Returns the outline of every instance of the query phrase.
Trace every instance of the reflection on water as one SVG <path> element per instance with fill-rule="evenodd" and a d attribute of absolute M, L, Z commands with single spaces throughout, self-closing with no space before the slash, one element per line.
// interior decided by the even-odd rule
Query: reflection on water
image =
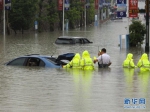
<path fill-rule="evenodd" d="M 128 93 L 132 93 L 134 90 L 133 91 L 134 87 L 134 81 L 133 83 L 134 77 L 134 73 L 135 69 L 133 68 L 123 68 L 125 78 L 126 86 L 127 90 L 126 88 L 127 92 Z M 130 97 L 132 97 L 131 95 Z"/>
<path fill-rule="evenodd" d="M 143 94 L 143 96 L 148 97 L 148 93 L 147 95 L 148 91 L 149 85 L 149 77 L 150 73 L 147 71 L 143 72 L 139 72 L 138 77 L 139 82 L 141 87 L 140 86 L 141 91 Z"/>
<path fill-rule="evenodd" d="M 93 42 L 93 44 L 87 45 L 55 45 L 54 43 L 57 37 L 63 35 L 62 32 L 46 32 L 37 34 L 33 33 L 26 33 L 23 35 L 20 34 L 7 36 L 4 38 L 0 35 L 0 90 L 0 111 L 12 112 L 25 112 L 29 111 L 36 112 L 100 112 L 135 112 L 135 109 L 124 109 L 124 98 L 146 98 L 146 109 L 137 111 L 143 112 L 150 111 L 150 95 L 149 97 L 150 92 L 149 73 L 139 73 L 139 68 L 128 70 L 122 69 L 122 63 L 126 56 L 128 52 L 133 52 L 135 64 L 139 59 L 144 51 L 144 46 L 137 48 L 133 48 L 128 50 L 124 49 L 120 49 L 118 46 L 119 42 L 119 37 L 118 35 L 127 33 L 125 29 L 127 22 L 110 21 L 98 27 L 88 27 L 85 29 L 78 29 L 66 32 L 64 32 L 64 35 L 75 36 L 79 36 L 86 37 Z M 95 64 L 95 71 L 85 71 L 73 69 L 60 69 L 40 68 L 18 67 L 4 66 L 3 64 L 8 61 L 19 56 L 29 54 L 58 55 L 63 53 L 70 52 L 79 53 L 81 54 L 84 50 L 88 50 L 92 57 L 96 56 L 99 49 L 104 47 L 107 49 L 107 53 L 111 56 L 112 65 L 107 69 L 98 69 L 98 64 Z"/>
<path fill-rule="evenodd" d="M 74 95 L 75 110 L 78 111 L 87 112 L 90 105 L 89 99 L 91 98 L 91 87 L 93 71 L 87 70 L 86 71 L 79 69 L 68 69 L 66 70 L 70 73 L 69 74 L 73 76 L 74 84 L 74 93 L 75 97 Z"/>

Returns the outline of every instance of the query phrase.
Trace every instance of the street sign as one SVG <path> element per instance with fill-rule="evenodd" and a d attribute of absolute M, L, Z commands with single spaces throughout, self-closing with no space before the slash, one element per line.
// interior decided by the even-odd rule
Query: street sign
<path fill-rule="evenodd" d="M 117 0 L 117 4 L 126 4 L 126 0 Z"/>
<path fill-rule="evenodd" d="M 126 5 L 127 4 L 117 4 L 117 17 L 126 17 L 126 9 L 127 11 L 126 7 L 127 8 Z"/>
<path fill-rule="evenodd" d="M 69 10 L 70 4 L 65 4 L 65 10 Z"/>
<path fill-rule="evenodd" d="M 86 0 L 86 5 L 85 3 L 86 8 L 89 8 L 90 7 L 90 3 L 89 0 Z"/>
<path fill-rule="evenodd" d="M 11 7 L 9 6 L 5 6 L 5 10 L 11 10 Z"/>
<path fill-rule="evenodd" d="M 126 17 L 126 12 L 117 12 L 117 17 Z"/>
<path fill-rule="evenodd" d="M 5 0 L 5 10 L 10 10 L 11 8 L 11 0 Z"/>
<path fill-rule="evenodd" d="M 0 10 L 3 10 L 3 0 L 0 0 Z"/>
<path fill-rule="evenodd" d="M 65 0 L 65 7 L 64 5 L 65 9 L 65 10 L 69 10 L 70 4 L 69 5 L 69 0 Z"/>
<path fill-rule="evenodd" d="M 5 4 L 7 4 L 11 3 L 11 0 L 5 0 Z"/>
<path fill-rule="evenodd" d="M 7 4 L 4 5 L 6 6 L 11 6 L 11 3 L 7 3 Z"/>
<path fill-rule="evenodd" d="M 99 8 L 103 8 L 103 6 L 104 0 L 99 0 Z"/>
<path fill-rule="evenodd" d="M 121 11 L 126 12 L 127 9 L 126 4 L 117 4 L 117 11 L 119 12 L 123 12 Z"/>
<path fill-rule="evenodd" d="M 139 9 L 131 9 L 130 8 L 129 13 L 138 13 L 139 11 Z"/>
<path fill-rule="evenodd" d="M 63 0 L 58 0 L 58 10 L 61 11 L 63 10 Z"/>
<path fill-rule="evenodd" d="M 87 9 L 88 8 L 90 7 L 90 3 L 86 3 L 85 5 Z"/>
<path fill-rule="evenodd" d="M 127 6 L 126 5 L 126 0 L 117 0 L 117 17 L 126 17 Z"/>
<path fill-rule="evenodd" d="M 95 0 L 95 9 L 98 9 L 99 7 L 98 0 Z"/>
<path fill-rule="evenodd" d="M 138 10 L 138 0 L 129 0 L 129 11 L 132 10 Z M 135 11 L 134 13 L 129 13 L 129 17 L 138 17 L 138 12 Z"/>

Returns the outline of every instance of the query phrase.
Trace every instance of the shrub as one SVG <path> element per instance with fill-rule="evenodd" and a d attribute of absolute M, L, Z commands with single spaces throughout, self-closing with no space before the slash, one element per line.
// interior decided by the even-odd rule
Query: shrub
<path fill-rule="evenodd" d="M 136 46 L 139 42 L 139 44 L 143 44 L 144 36 L 145 33 L 146 35 L 146 26 L 145 25 L 140 22 L 142 21 L 136 20 L 132 20 L 132 24 L 129 25 L 129 45 L 132 46 Z"/>

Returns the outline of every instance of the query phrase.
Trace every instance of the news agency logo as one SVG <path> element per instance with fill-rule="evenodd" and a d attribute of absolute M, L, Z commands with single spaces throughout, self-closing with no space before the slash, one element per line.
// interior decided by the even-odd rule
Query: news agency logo
<path fill-rule="evenodd" d="M 146 109 L 146 99 L 144 98 L 125 98 L 124 101 L 124 109 Z"/>

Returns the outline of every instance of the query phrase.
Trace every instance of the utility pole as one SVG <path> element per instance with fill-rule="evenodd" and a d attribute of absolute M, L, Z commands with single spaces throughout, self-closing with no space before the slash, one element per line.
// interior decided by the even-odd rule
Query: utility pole
<path fill-rule="evenodd" d="M 127 35 L 129 35 L 129 0 L 125 1 L 127 2 Z"/>
<path fill-rule="evenodd" d="M 84 6 L 85 10 L 84 13 L 85 15 L 84 14 L 85 18 L 85 29 L 86 27 L 86 2 Z"/>
<path fill-rule="evenodd" d="M 146 41 L 145 52 L 149 52 L 149 0 L 146 0 L 145 3 L 146 7 L 145 5 L 146 13 Z"/>
<path fill-rule="evenodd" d="M 98 26 L 99 26 L 100 20 L 100 16 L 99 3 L 100 3 L 99 0 L 98 1 L 98 15 L 97 13 L 98 17 L 98 20 L 97 18 L 98 22 Z"/>
<path fill-rule="evenodd" d="M 5 0 L 3 0 L 3 34 L 5 37 L 5 31 L 6 33 L 5 28 Z"/>
<path fill-rule="evenodd" d="M 65 4 L 64 0 L 63 1 L 63 23 L 62 28 L 63 26 L 62 30 L 64 31 L 64 10 Z"/>

